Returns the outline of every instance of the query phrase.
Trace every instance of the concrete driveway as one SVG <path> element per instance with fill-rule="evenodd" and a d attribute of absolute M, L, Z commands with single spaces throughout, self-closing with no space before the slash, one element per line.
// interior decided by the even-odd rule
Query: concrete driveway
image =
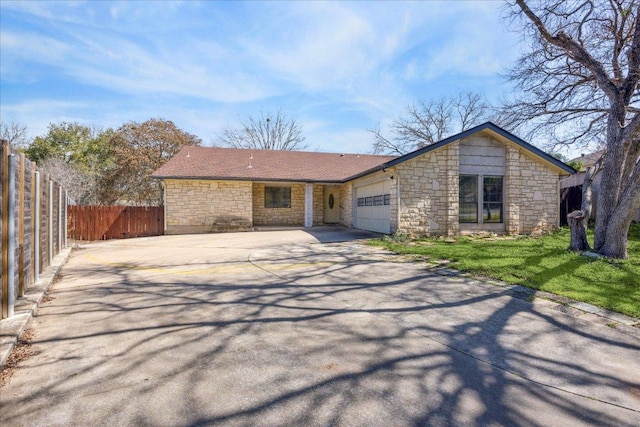
<path fill-rule="evenodd" d="M 51 295 L 34 320 L 36 354 L 25 361 L 7 386 L 0 389 L 0 425 L 91 425 L 374 426 L 607 425 L 640 425 L 640 339 L 606 326 L 564 314 L 537 300 L 514 299 L 506 289 L 411 263 L 355 241 L 336 243 L 354 236 L 340 229 L 323 229 L 312 232 L 290 231 L 159 237 L 85 244 L 73 253 Z"/>

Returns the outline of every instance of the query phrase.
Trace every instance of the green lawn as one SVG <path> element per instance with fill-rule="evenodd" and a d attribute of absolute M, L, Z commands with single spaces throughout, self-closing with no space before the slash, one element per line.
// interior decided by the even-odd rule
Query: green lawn
<path fill-rule="evenodd" d="M 567 250 L 570 238 L 568 228 L 540 237 L 495 237 L 489 238 L 461 237 L 452 242 L 436 238 L 406 241 L 391 237 L 374 241 L 370 244 L 384 247 L 396 253 L 424 255 L 434 260 L 450 260 L 450 266 L 459 270 L 568 297 L 632 316 L 640 318 L 640 224 L 633 224 L 629 233 L 629 259 L 624 261 L 588 258 Z M 588 240 L 593 243 L 593 237 L 591 232 Z"/>

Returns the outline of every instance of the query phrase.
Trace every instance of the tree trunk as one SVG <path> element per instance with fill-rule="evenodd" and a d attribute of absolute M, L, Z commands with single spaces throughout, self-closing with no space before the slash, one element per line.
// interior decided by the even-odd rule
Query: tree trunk
<path fill-rule="evenodd" d="M 628 232 L 631 222 L 635 213 L 640 206 L 640 169 L 634 171 L 626 189 L 621 194 L 618 205 L 614 211 L 607 226 L 606 231 L 605 242 L 598 251 L 600 254 L 611 258 L 624 259 L 628 258 L 627 248 Z"/>
<path fill-rule="evenodd" d="M 584 212 L 586 221 L 583 222 L 586 230 L 593 208 L 593 181 L 595 177 L 602 169 L 602 167 L 606 154 L 603 154 L 593 165 L 586 170 L 582 188 L 582 201 L 580 209 Z"/>
<path fill-rule="evenodd" d="M 607 238 L 607 228 L 612 215 L 619 201 L 623 167 L 625 163 L 625 153 L 623 147 L 623 142 L 621 139 L 623 131 L 620 124 L 625 122 L 624 105 L 612 100 L 610 104 L 610 110 L 607 125 L 607 133 L 606 156 L 603 168 L 599 194 L 598 195 L 598 211 L 596 217 L 596 221 L 594 241 L 594 246 L 597 252 L 604 246 Z"/>
<path fill-rule="evenodd" d="M 585 219 L 585 212 L 580 210 L 576 210 L 567 215 L 568 224 L 571 231 L 571 237 L 569 250 L 578 251 L 585 251 L 590 249 L 586 235 L 586 228 L 582 221 Z"/>

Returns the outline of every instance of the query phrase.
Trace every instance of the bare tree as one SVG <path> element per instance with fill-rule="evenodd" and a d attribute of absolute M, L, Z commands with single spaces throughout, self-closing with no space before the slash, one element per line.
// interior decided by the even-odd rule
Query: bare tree
<path fill-rule="evenodd" d="M 124 124 L 109 139 L 110 155 L 114 163 L 100 176 L 100 198 L 104 203 L 109 204 L 120 202 L 137 205 L 162 205 L 162 196 L 161 183 L 151 178 L 151 174 L 173 156 L 184 146 L 201 145 L 201 139 L 178 128 L 173 122 L 161 119 L 150 119 L 142 123 L 132 122 Z"/>
<path fill-rule="evenodd" d="M 218 138 L 218 144 L 234 148 L 246 148 L 272 150 L 302 150 L 308 147 L 304 142 L 305 138 L 302 134 L 302 127 L 295 119 L 286 117 L 280 110 L 274 114 L 270 112 L 266 113 L 261 113 L 259 119 L 252 116 L 240 121 L 241 128 L 226 127 Z"/>
<path fill-rule="evenodd" d="M 98 177 L 90 171 L 81 168 L 79 165 L 68 162 L 59 157 L 50 157 L 40 162 L 39 167 L 40 171 L 51 176 L 53 180 L 59 183 L 69 192 L 69 196 L 73 204 L 88 205 L 100 204 L 97 188 L 98 186 Z"/>
<path fill-rule="evenodd" d="M 525 33 L 532 41 L 531 50 L 522 56 L 510 73 L 510 78 L 519 86 L 522 96 L 506 107 L 515 125 L 527 123 L 534 132 L 546 132 L 554 144 L 571 145 L 595 141 L 602 141 L 607 149 L 603 166 L 601 188 L 598 196 L 598 209 L 595 232 L 595 248 L 600 254 L 615 258 L 626 258 L 628 230 L 635 210 L 640 206 L 640 110 L 638 86 L 640 79 L 640 8 L 638 0 L 530 1 L 514 0 L 511 17 L 524 25 Z"/>
<path fill-rule="evenodd" d="M 374 136 L 373 151 L 377 154 L 383 154 L 402 155 L 439 141 L 452 134 L 465 130 L 486 120 L 490 108 L 480 95 L 472 92 L 465 92 L 453 97 L 442 97 L 436 100 L 427 102 L 421 101 L 406 108 L 406 116 L 395 120 L 390 126 L 392 137 L 388 138 L 384 136 L 379 128 L 369 130 Z"/>
<path fill-rule="evenodd" d="M 8 123 L 0 122 L 0 140 L 4 140 L 8 141 L 11 145 L 17 148 L 26 148 L 29 143 L 28 138 L 26 125 L 25 127 L 14 122 Z"/>

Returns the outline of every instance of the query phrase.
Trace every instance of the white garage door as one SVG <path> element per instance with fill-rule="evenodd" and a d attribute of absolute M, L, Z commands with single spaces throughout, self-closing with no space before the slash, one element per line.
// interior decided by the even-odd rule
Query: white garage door
<path fill-rule="evenodd" d="M 390 180 L 387 179 L 370 184 L 356 187 L 355 192 L 356 201 L 355 212 L 355 228 L 368 230 L 383 233 L 390 233 Z"/>

